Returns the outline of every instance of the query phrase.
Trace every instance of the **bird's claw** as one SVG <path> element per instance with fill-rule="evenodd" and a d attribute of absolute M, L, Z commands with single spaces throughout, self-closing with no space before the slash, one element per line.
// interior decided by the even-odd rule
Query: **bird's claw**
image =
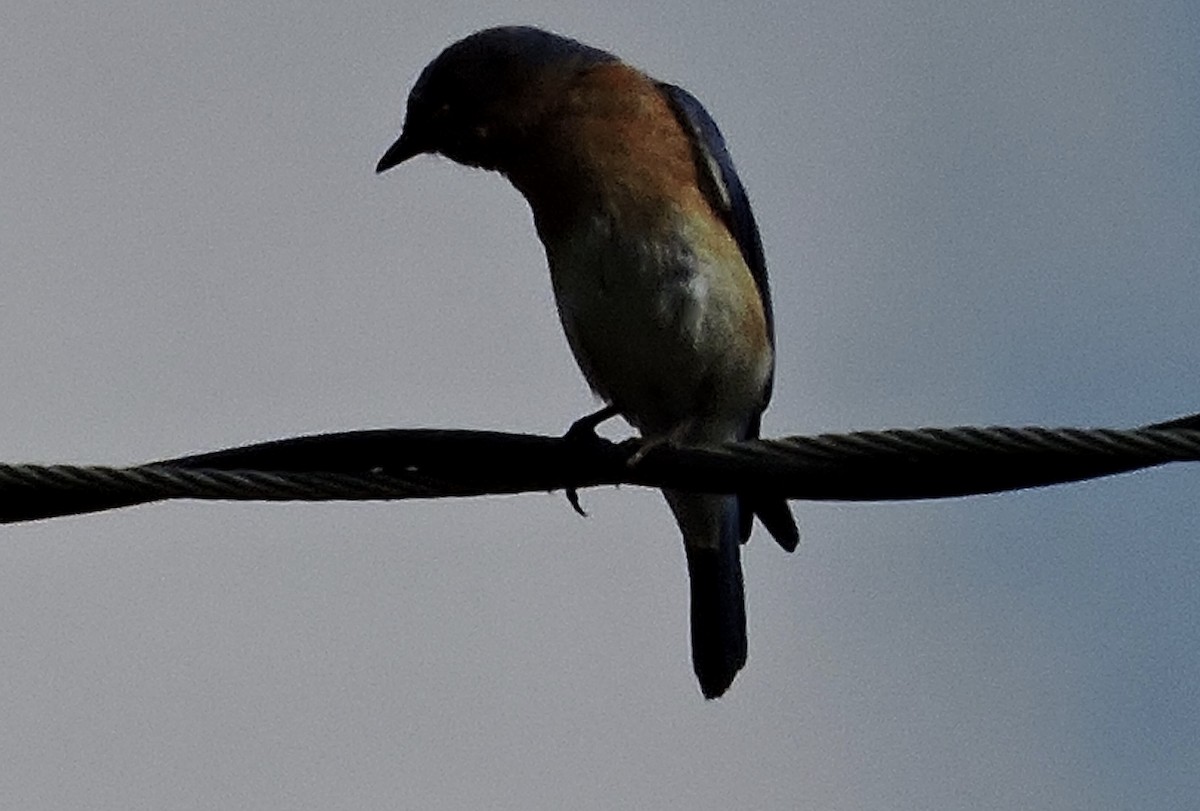
<path fill-rule="evenodd" d="M 565 491 L 566 497 L 571 506 L 578 515 L 585 518 L 588 517 L 588 513 L 581 507 L 577 488 L 573 487 L 568 487 Z"/>
<path fill-rule="evenodd" d="M 563 436 L 565 441 L 575 443 L 588 443 L 599 440 L 596 431 L 597 426 L 618 414 L 618 410 L 613 405 L 608 405 L 598 411 L 585 415 L 574 422 Z M 575 512 L 582 517 L 588 517 L 587 512 L 582 508 L 577 488 L 573 487 L 567 487 L 564 492 L 569 503 Z"/>

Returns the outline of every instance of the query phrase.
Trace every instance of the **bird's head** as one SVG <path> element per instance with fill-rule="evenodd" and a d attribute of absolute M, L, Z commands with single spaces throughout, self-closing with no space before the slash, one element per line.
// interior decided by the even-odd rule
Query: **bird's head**
<path fill-rule="evenodd" d="M 383 172 L 419 154 L 436 152 L 464 165 L 500 170 L 550 108 L 576 72 L 592 65 L 616 61 L 612 55 L 570 39 L 533 27 L 501 27 L 482 30 L 449 46 L 422 71 L 409 96 L 402 133 L 377 164 L 377 172 Z"/>

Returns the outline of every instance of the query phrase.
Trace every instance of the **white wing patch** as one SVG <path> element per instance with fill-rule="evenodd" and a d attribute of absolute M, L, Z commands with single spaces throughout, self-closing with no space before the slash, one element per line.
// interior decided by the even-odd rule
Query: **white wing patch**
<path fill-rule="evenodd" d="M 690 130 L 691 141 L 703 161 L 706 175 L 704 179 L 720 204 L 721 213 L 732 211 L 732 198 L 729 190 L 724 180 L 721 165 L 708 147 L 706 140 L 703 134 L 691 119 L 687 119 L 687 125 Z"/>

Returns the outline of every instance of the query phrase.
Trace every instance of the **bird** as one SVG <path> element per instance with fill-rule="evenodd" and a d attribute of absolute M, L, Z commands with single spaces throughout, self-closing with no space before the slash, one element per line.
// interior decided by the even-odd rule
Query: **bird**
<path fill-rule="evenodd" d="M 375 166 L 379 174 L 422 154 L 440 155 L 462 165 L 496 172 L 507 178 L 529 203 L 536 232 L 545 250 L 557 309 L 570 348 L 589 386 L 606 405 L 574 425 L 592 430 L 602 420 L 620 414 L 648 444 L 707 445 L 757 438 L 774 381 L 774 322 L 763 247 L 746 192 L 715 121 L 696 98 L 678 86 L 657 80 L 606 51 L 534 26 L 501 26 L 478 31 L 448 46 L 421 71 L 408 96 L 401 133 Z M 756 515 L 784 550 L 793 552 L 800 536 L 787 502 L 774 496 L 698 494 L 667 489 L 663 493 L 682 534 L 690 585 L 690 618 L 693 668 L 704 698 L 723 696 L 746 662 L 748 649 L 741 544 L 747 541 Z"/>

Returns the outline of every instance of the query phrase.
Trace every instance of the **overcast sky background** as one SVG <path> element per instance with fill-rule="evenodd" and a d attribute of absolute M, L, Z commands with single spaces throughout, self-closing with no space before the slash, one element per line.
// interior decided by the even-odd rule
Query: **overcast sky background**
<path fill-rule="evenodd" d="M 561 337 L 544 260 L 523 200 L 500 178 L 427 157 L 377 179 L 372 166 L 397 133 L 412 79 L 442 47 L 480 26 L 537 22 L 614 51 L 656 76 L 691 88 L 721 124 L 759 215 L 775 292 L 780 358 L 767 435 L 942 424 L 1134 425 L 1200 411 L 1200 12 L 1194 2 L 496 3 L 185 4 L 8 0 L 0 37 L 0 462 L 130 463 L 303 433 L 373 427 L 475 427 L 558 433 L 594 405 Z M 1200 790 L 1200 468 L 1181 466 L 1041 492 L 905 505 L 795 504 L 805 543 L 789 557 L 760 534 L 745 551 L 751 660 L 724 700 L 702 701 L 688 659 L 686 572 L 677 531 L 659 494 L 635 489 L 584 492 L 590 519 L 576 518 L 560 494 L 432 503 L 278 505 L 181 502 L 0 529 L 0 807 L 29 809 L 696 808 L 1190 809 Z"/>

